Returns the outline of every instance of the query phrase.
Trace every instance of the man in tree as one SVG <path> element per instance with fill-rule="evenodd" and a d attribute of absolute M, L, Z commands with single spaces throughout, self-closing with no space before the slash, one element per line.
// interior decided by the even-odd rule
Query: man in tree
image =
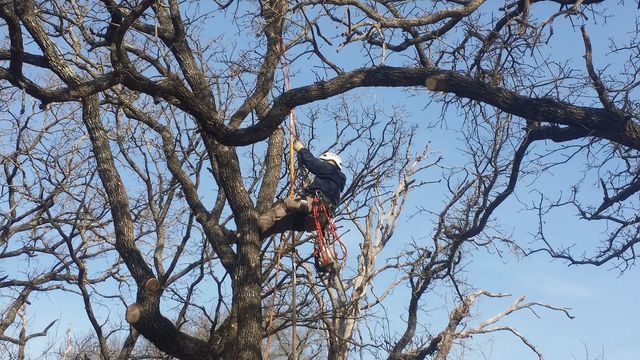
<path fill-rule="evenodd" d="M 324 153 L 317 158 L 306 148 L 302 142 L 295 140 L 293 146 L 298 155 L 298 161 L 315 176 L 311 184 L 303 190 L 301 197 L 288 197 L 283 201 L 279 201 L 270 209 L 260 216 L 258 224 L 263 238 L 290 230 L 301 231 L 312 231 L 316 229 L 315 220 L 313 216 L 313 206 L 319 206 L 320 211 L 318 211 L 320 223 L 323 229 L 328 221 L 322 209 L 327 209 L 330 214 L 340 201 L 340 196 L 345 186 L 346 176 L 342 171 L 342 160 L 337 154 L 329 152 Z"/>
<path fill-rule="evenodd" d="M 544 357 L 520 332 L 491 320 L 477 323 L 472 315 L 475 298 L 503 296 L 491 292 L 460 292 L 466 269 L 476 251 L 550 257 L 575 265 L 608 265 L 622 272 L 638 262 L 638 236 L 640 124 L 637 50 L 640 45 L 636 5 L 596 0 L 495 1 L 453 0 L 404 2 L 383 0 L 325 1 L 262 0 L 251 2 L 214 0 L 206 6 L 184 6 L 177 0 L 112 1 L 83 0 L 71 1 L 0 0 L 0 25 L 5 39 L 0 46 L 0 164 L 0 257 L 20 265 L 0 280 L 0 347 L 13 358 L 34 357 L 42 350 L 28 344 L 50 328 L 32 330 L 27 319 L 45 305 L 40 294 L 79 296 L 93 332 L 89 358 L 130 358 L 143 356 L 142 336 L 172 358 L 250 360 L 263 358 L 266 295 L 277 291 L 275 319 L 287 319 L 296 310 L 309 340 L 292 341 L 291 357 L 325 356 L 333 360 L 370 355 L 375 358 L 452 358 L 468 352 L 466 340 L 497 327 L 508 330 L 539 358 Z M 285 133 L 279 130 L 293 108 L 306 114 L 301 129 L 328 129 L 337 146 L 353 149 L 349 197 L 340 199 L 353 243 L 349 279 L 334 276 L 335 284 L 305 276 L 295 285 L 305 292 L 305 301 L 293 302 L 285 280 L 271 285 L 276 269 L 266 266 L 278 257 L 263 236 L 291 229 L 307 229 L 314 185 L 280 205 L 281 218 L 267 216 L 262 235 L 255 222 L 274 204 L 281 181 Z M 304 258 L 283 271 L 311 275 Z M 278 325 L 272 331 L 280 340 L 292 327 Z M 411 296 L 391 295 L 396 286 L 408 288 Z M 329 204 L 337 204 L 330 190 L 319 188 Z M 431 316 L 423 311 L 425 305 L 441 311 Z M 563 181 L 554 181 L 550 169 L 561 173 Z M 530 308 L 519 300 L 510 309 Z M 577 231 L 589 223 L 590 235 Z M 430 321 L 436 317 L 450 320 L 441 324 Z M 133 326 L 121 326 L 120 314 Z M 567 227 L 579 232 L 564 237 Z M 336 199 L 343 187 L 336 183 Z"/>

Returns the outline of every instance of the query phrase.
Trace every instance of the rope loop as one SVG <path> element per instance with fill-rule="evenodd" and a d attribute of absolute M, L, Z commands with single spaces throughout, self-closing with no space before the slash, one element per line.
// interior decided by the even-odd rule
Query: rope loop
<path fill-rule="evenodd" d="M 317 235 L 317 246 L 314 255 L 318 260 L 320 265 L 324 268 L 330 266 L 333 260 L 341 262 L 343 266 L 347 258 L 347 248 L 339 237 L 335 223 L 333 219 L 332 212 L 327 205 L 322 199 L 322 193 L 316 190 L 316 195 L 313 199 L 312 212 Z M 323 215 L 327 223 L 323 228 L 321 221 Z M 338 257 L 338 248 L 342 254 Z"/>

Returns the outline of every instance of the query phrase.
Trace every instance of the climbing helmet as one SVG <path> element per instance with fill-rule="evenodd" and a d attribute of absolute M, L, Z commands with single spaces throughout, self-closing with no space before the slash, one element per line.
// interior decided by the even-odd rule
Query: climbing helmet
<path fill-rule="evenodd" d="M 319 156 L 319 159 L 326 161 L 332 161 L 337 165 L 340 170 L 342 170 L 342 161 L 339 155 L 336 154 L 331 152 L 326 152 Z"/>

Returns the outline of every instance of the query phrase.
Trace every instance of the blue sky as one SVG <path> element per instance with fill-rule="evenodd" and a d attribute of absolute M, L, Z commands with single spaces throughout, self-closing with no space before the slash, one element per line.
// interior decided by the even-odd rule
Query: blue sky
<path fill-rule="evenodd" d="M 530 313 L 524 312 L 506 322 L 515 326 L 545 355 L 545 359 L 585 359 L 585 347 L 592 356 L 603 353 L 606 359 L 637 359 L 640 354 L 640 345 L 636 340 L 640 333 L 637 327 L 640 316 L 634 309 L 638 295 L 637 285 L 639 279 L 636 267 L 620 278 L 616 271 L 609 271 L 605 268 L 585 267 L 568 267 L 557 262 L 551 262 L 540 255 L 507 264 L 496 261 L 494 257 L 479 255 L 468 269 L 470 278 L 477 287 L 512 293 L 512 298 L 492 304 L 483 303 L 479 308 L 479 318 L 489 317 L 499 310 L 500 304 L 505 307 L 516 298 L 523 295 L 530 301 L 536 301 L 570 308 L 574 319 L 569 319 L 560 313 L 544 310 L 539 311 L 539 319 Z M 527 350 L 512 337 L 497 337 L 492 359 L 535 358 L 532 353 L 526 356 Z"/>

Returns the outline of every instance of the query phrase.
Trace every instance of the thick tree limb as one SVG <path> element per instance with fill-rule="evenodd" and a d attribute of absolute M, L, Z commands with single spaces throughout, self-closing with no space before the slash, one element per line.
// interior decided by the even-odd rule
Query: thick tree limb
<path fill-rule="evenodd" d="M 600 108 L 574 105 L 549 98 L 538 98 L 522 96 L 513 91 L 491 85 L 460 73 L 432 68 L 401 68 L 384 66 L 373 68 L 356 70 L 336 77 L 330 80 L 294 89 L 279 96 L 265 116 L 257 124 L 241 129 L 232 129 L 220 123 L 208 122 L 204 124 L 206 131 L 210 132 L 217 140 L 224 144 L 237 146 L 250 144 L 267 138 L 281 123 L 292 108 L 341 94 L 360 87 L 421 87 L 426 85 L 430 90 L 454 94 L 460 97 L 486 103 L 506 112 L 531 121 L 565 125 L 583 129 L 593 136 L 612 141 L 636 149 L 640 149 L 640 127 L 625 114 Z"/>

